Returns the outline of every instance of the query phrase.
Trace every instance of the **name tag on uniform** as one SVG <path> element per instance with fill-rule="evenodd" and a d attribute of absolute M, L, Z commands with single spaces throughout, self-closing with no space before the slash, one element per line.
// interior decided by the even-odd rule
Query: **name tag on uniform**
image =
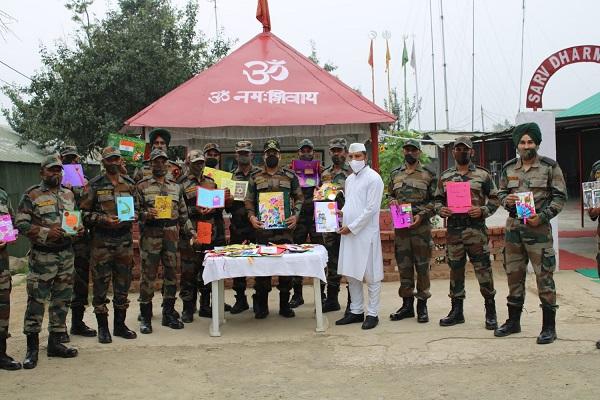
<path fill-rule="evenodd" d="M 97 195 L 101 196 L 102 195 L 110 195 L 112 194 L 112 190 L 108 189 L 103 189 L 105 190 L 99 190 L 97 191 Z"/>
<path fill-rule="evenodd" d="M 42 207 L 54 205 L 57 203 L 53 200 L 51 199 L 49 200 L 48 200 L 38 203 L 37 204 L 38 207 Z"/>
<path fill-rule="evenodd" d="M 508 176 L 508 180 L 510 181 L 513 180 L 517 180 L 518 182 L 519 178 L 518 176 Z"/>

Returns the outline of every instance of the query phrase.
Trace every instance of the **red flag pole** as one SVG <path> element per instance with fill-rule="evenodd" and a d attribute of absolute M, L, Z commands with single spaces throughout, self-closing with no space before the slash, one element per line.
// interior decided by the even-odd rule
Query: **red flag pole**
<path fill-rule="evenodd" d="M 375 102 L 375 88 L 374 86 L 375 82 L 374 73 L 374 66 L 373 45 L 373 39 L 371 39 L 370 44 L 370 49 L 368 62 L 371 67 L 372 83 L 372 100 L 374 104 Z"/>

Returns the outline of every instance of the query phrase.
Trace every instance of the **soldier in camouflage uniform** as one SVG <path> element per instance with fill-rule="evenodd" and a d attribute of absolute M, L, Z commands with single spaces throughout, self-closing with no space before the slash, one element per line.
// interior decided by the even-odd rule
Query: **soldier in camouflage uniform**
<path fill-rule="evenodd" d="M 217 143 L 207 143 L 203 149 L 203 154 L 205 158 L 205 166 L 216 169 L 220 169 L 221 154 L 220 147 Z"/>
<path fill-rule="evenodd" d="M 323 170 L 321 176 L 321 184 L 328 183 L 335 184 L 340 190 L 335 199 L 339 211 L 344 207 L 344 196 L 343 191 L 346 178 L 353 173 L 346 161 L 347 153 L 347 141 L 343 138 L 334 138 L 329 141 L 329 151 L 332 161 L 332 165 Z M 340 305 L 338 300 L 338 296 L 340 289 L 341 276 L 337 271 L 341 236 L 338 232 L 323 233 L 323 243 L 326 248 L 328 253 L 327 272 L 327 291 L 323 307 L 323 312 L 328 312 L 340 310 Z M 350 304 L 348 291 L 348 305 Z"/>
<path fill-rule="evenodd" d="M 184 193 L 184 199 L 192 226 L 196 227 L 199 222 L 210 223 L 212 227 L 211 244 L 191 244 L 184 231 L 179 243 L 181 259 L 180 296 L 183 302 L 182 321 L 188 323 L 193 321 L 196 293 L 200 290 L 200 301 L 199 316 L 208 318 L 212 317 L 211 300 L 211 286 L 204 284 L 202 277 L 203 267 L 204 251 L 219 246 L 225 245 L 225 235 L 222 209 L 210 209 L 197 206 L 197 187 L 203 187 L 209 189 L 215 189 L 216 185 L 213 179 L 203 175 L 205 158 L 201 150 L 191 150 L 186 157 L 186 161 L 188 173 L 178 181 Z M 230 198 L 226 196 L 226 202 L 230 202 Z"/>
<path fill-rule="evenodd" d="M 91 239 L 87 228 L 82 238 L 78 238 L 73 242 L 74 260 L 73 295 L 71 302 L 71 310 L 72 322 L 70 332 L 74 335 L 78 335 L 86 337 L 96 337 L 96 331 L 87 326 L 83 321 L 85 308 L 88 304 L 90 275 L 90 245 Z M 80 159 L 75 146 L 65 146 L 60 150 L 60 155 L 63 165 L 68 164 L 80 164 Z M 76 209 L 80 209 L 81 200 L 85 187 L 73 187 L 66 185 L 74 194 L 76 203 Z M 68 336 L 65 332 L 63 341 L 68 342 Z"/>
<path fill-rule="evenodd" d="M 139 303 L 141 315 L 140 332 L 144 334 L 152 333 L 152 299 L 154 295 L 154 286 L 158 273 L 158 268 L 161 261 L 163 265 L 163 282 L 162 325 L 181 330 L 184 326 L 174 308 L 176 299 L 177 284 L 176 280 L 177 258 L 178 244 L 180 229 L 184 231 L 184 238 L 190 240 L 195 234 L 188 217 L 188 213 L 181 187 L 175 182 L 166 178 L 167 170 L 167 155 L 163 150 L 154 149 L 150 156 L 150 162 L 152 169 L 152 177 L 146 178 L 137 183 L 136 188 L 139 206 L 139 217 L 143 227 L 143 232 L 140 239 L 141 259 L 141 275 Z M 170 219 L 157 219 L 157 211 L 155 207 L 155 196 L 170 196 L 172 207 Z"/>
<path fill-rule="evenodd" d="M 0 241 L 0 369 L 9 370 L 17 370 L 21 368 L 21 364 L 6 354 L 7 344 L 7 338 L 10 336 L 8 331 L 10 312 L 11 276 L 9 268 L 9 257 L 6 242 Z M 13 212 L 8 195 L 1 187 L 0 190 L 0 215 L 9 215 L 13 217 Z"/>
<path fill-rule="evenodd" d="M 114 317 L 113 334 L 126 339 L 135 339 L 137 335 L 125 325 L 126 313 L 129 305 L 128 294 L 132 277 L 133 254 L 132 221 L 119 221 L 117 207 L 117 198 L 122 197 L 134 197 L 134 212 L 137 212 L 135 188 L 135 183 L 131 178 L 120 174 L 121 154 L 118 148 L 110 146 L 103 149 L 102 154 L 102 163 L 107 173 L 93 178 L 86 189 L 81 204 L 84 224 L 91 230 L 93 238 L 91 244 L 91 265 L 93 272 L 93 304 L 98 326 L 98 342 L 103 343 L 111 343 L 112 339 L 108 328 L 108 290 L 112 280 Z"/>
<path fill-rule="evenodd" d="M 390 205 L 411 204 L 413 219 L 413 224 L 409 227 L 402 229 L 395 229 L 395 252 L 400 278 L 399 296 L 403 299 L 402 307 L 390 315 L 391 321 L 397 321 L 415 316 L 414 303 L 414 297 L 417 297 L 417 321 L 423 323 L 428 322 L 427 299 L 431 297 L 429 272 L 433 245 L 430 219 L 434 214 L 434 198 L 437 182 L 435 171 L 427 166 L 422 166 L 419 160 L 421 153 L 421 145 L 419 141 L 410 139 L 406 141 L 403 147 L 405 163 L 391 172 L 388 188 L 388 193 L 391 199 Z M 414 293 L 415 285 L 415 270 L 417 277 L 416 288 L 418 292 Z"/>
<path fill-rule="evenodd" d="M 47 353 L 49 357 L 71 358 L 78 355 L 77 349 L 67 347 L 60 343 L 58 333 L 66 333 L 65 321 L 72 295 L 74 262 L 74 256 L 72 247 L 73 237 L 67 236 L 62 227 L 63 211 L 73 211 L 75 207 L 74 193 L 60 185 L 63 167 L 59 155 L 52 155 L 44 159 L 41 164 L 41 183 L 26 190 L 19 204 L 15 224 L 20 233 L 28 238 L 32 245 L 29 258 L 29 272 L 27 278 L 27 290 L 28 298 L 24 321 L 24 332 L 27 337 L 27 354 L 22 366 L 27 369 L 35 368 L 38 360 L 39 344 L 39 334 L 43 320 L 45 303 L 49 302 L 48 310 L 49 316 L 49 334 Z M 83 235 L 85 229 L 81 227 L 78 232 L 79 236 Z"/>
<path fill-rule="evenodd" d="M 304 187 L 300 189 L 303 191 L 304 201 L 297 225 L 293 235 L 294 243 L 301 244 L 306 243 L 323 244 L 323 234 L 316 232 L 314 216 L 314 205 L 313 200 L 315 187 Z M 302 294 L 303 283 L 303 278 L 300 276 L 294 276 L 292 279 L 293 295 L 290 302 L 290 307 L 295 308 L 305 303 Z M 298 146 L 298 159 L 305 161 L 312 161 L 314 158 L 314 145 L 312 141 L 308 139 L 303 139 Z M 321 284 L 322 300 L 325 301 L 324 284 Z"/>
<path fill-rule="evenodd" d="M 589 181 L 600 181 L 600 159 L 592 165 Z M 598 252 L 596 257 L 597 263 L 598 275 L 600 278 L 600 219 L 599 221 L 597 230 Z M 600 215 L 600 207 L 596 207 L 588 210 L 588 214 L 593 221 L 596 221 Z M 600 339 L 596 343 L 596 347 L 600 350 Z"/>
<path fill-rule="evenodd" d="M 245 207 L 244 201 L 234 201 L 225 210 L 231 214 L 229 229 L 230 233 L 230 244 L 256 243 L 256 234 L 254 229 L 248 218 L 248 213 Z M 237 167 L 232 173 L 234 181 L 249 181 L 252 174 L 262 171 L 261 169 L 252 165 L 252 142 L 247 140 L 237 141 L 235 146 Z M 236 293 L 235 297 L 236 301 L 230 310 L 231 314 L 237 314 L 249 309 L 245 292 L 246 286 L 246 277 L 237 277 L 233 279 L 233 289 Z"/>
<path fill-rule="evenodd" d="M 457 165 L 443 172 L 440 177 L 435 195 L 435 207 L 438 214 L 447 220 L 446 255 L 450 270 L 450 295 L 452 307 L 447 317 L 440 320 L 440 326 L 450 326 L 460 323 L 464 323 L 463 308 L 463 303 L 465 296 L 465 269 L 467 254 L 473 266 L 480 288 L 480 292 L 485 300 L 485 328 L 491 330 L 497 327 L 495 303 L 494 299 L 496 292 L 494 286 L 485 219 L 494 214 L 499 206 L 497 190 L 489 172 L 484 168 L 474 165 L 471 160 L 474 154 L 472 142 L 468 137 L 458 137 L 454 143 L 453 148 L 453 155 Z M 470 182 L 471 208 L 468 212 L 463 214 L 453 213 L 447 206 L 446 186 L 447 182 Z"/>
<path fill-rule="evenodd" d="M 149 134 L 149 142 L 151 146 L 151 151 L 158 149 L 167 153 L 171 139 L 171 135 L 169 131 L 163 128 L 155 128 Z M 136 168 L 133 175 L 134 182 L 138 182 L 144 178 L 148 178 L 152 176 L 152 170 L 150 160 L 144 160 L 141 167 Z M 171 180 L 177 180 L 177 173 L 178 165 L 172 162 L 167 164 L 167 178 Z"/>
<path fill-rule="evenodd" d="M 290 169 L 279 166 L 281 156 L 279 142 L 275 139 L 270 139 L 265 142 L 264 149 L 264 156 L 265 166 L 260 170 L 252 174 L 245 203 L 250 222 L 256 230 L 257 243 L 262 244 L 274 243 L 276 244 L 293 243 L 293 231 L 296 227 L 303 203 L 303 195 L 296 174 Z M 286 218 L 287 229 L 265 230 L 257 216 L 259 192 L 282 192 L 290 198 L 291 217 Z M 255 278 L 255 293 L 253 297 L 253 307 L 255 314 L 255 318 L 260 319 L 266 318 L 269 313 L 268 306 L 268 294 L 271 289 L 271 276 Z M 278 287 L 280 294 L 280 307 L 279 314 L 287 318 L 295 317 L 294 311 L 289 305 L 289 295 L 291 283 L 291 276 L 280 276 Z"/>
<path fill-rule="evenodd" d="M 509 320 L 495 331 L 496 336 L 504 336 L 520 332 L 520 318 L 525 297 L 525 281 L 528 262 L 532 264 L 536 277 L 538 292 L 543 313 L 543 321 L 542 330 L 537 339 L 538 344 L 552 343 L 556 339 L 555 316 L 557 307 L 555 284 L 553 278 L 556 262 L 552 231 L 550 220 L 559 214 L 567 199 L 566 185 L 563 174 L 559 166 L 554 160 L 537 154 L 538 147 L 541 142 L 541 133 L 537 123 L 528 123 L 517 126 L 513 132 L 513 141 L 521 157 L 510 160 L 504 165 L 500 181 L 499 197 L 502 204 L 509 213 L 506 225 L 504 255 L 504 267 L 506 271 L 509 289 L 508 302 Z M 533 192 L 536 216 L 522 220 L 517 218 L 516 202 L 519 198 L 517 193 Z"/>

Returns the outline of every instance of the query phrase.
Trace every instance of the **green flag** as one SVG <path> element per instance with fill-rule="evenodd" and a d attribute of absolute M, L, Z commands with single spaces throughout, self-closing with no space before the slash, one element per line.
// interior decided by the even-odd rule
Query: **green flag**
<path fill-rule="evenodd" d="M 402 66 L 404 67 L 409 61 L 408 53 L 407 50 L 406 43 L 404 40 L 404 44 L 402 56 Z"/>

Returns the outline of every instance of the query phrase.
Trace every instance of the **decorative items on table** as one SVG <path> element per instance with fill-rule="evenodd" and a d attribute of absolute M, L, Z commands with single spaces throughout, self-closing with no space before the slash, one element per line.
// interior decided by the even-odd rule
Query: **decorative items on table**
<path fill-rule="evenodd" d="M 286 254 L 310 252 L 314 247 L 312 244 L 303 244 L 299 245 L 293 244 L 283 244 L 279 245 L 271 244 L 267 246 L 264 245 L 248 244 L 243 245 L 238 244 L 219 247 L 215 247 L 214 249 L 205 251 L 206 255 L 209 257 L 218 257 L 222 256 L 231 257 L 266 257 L 281 256 Z"/>

